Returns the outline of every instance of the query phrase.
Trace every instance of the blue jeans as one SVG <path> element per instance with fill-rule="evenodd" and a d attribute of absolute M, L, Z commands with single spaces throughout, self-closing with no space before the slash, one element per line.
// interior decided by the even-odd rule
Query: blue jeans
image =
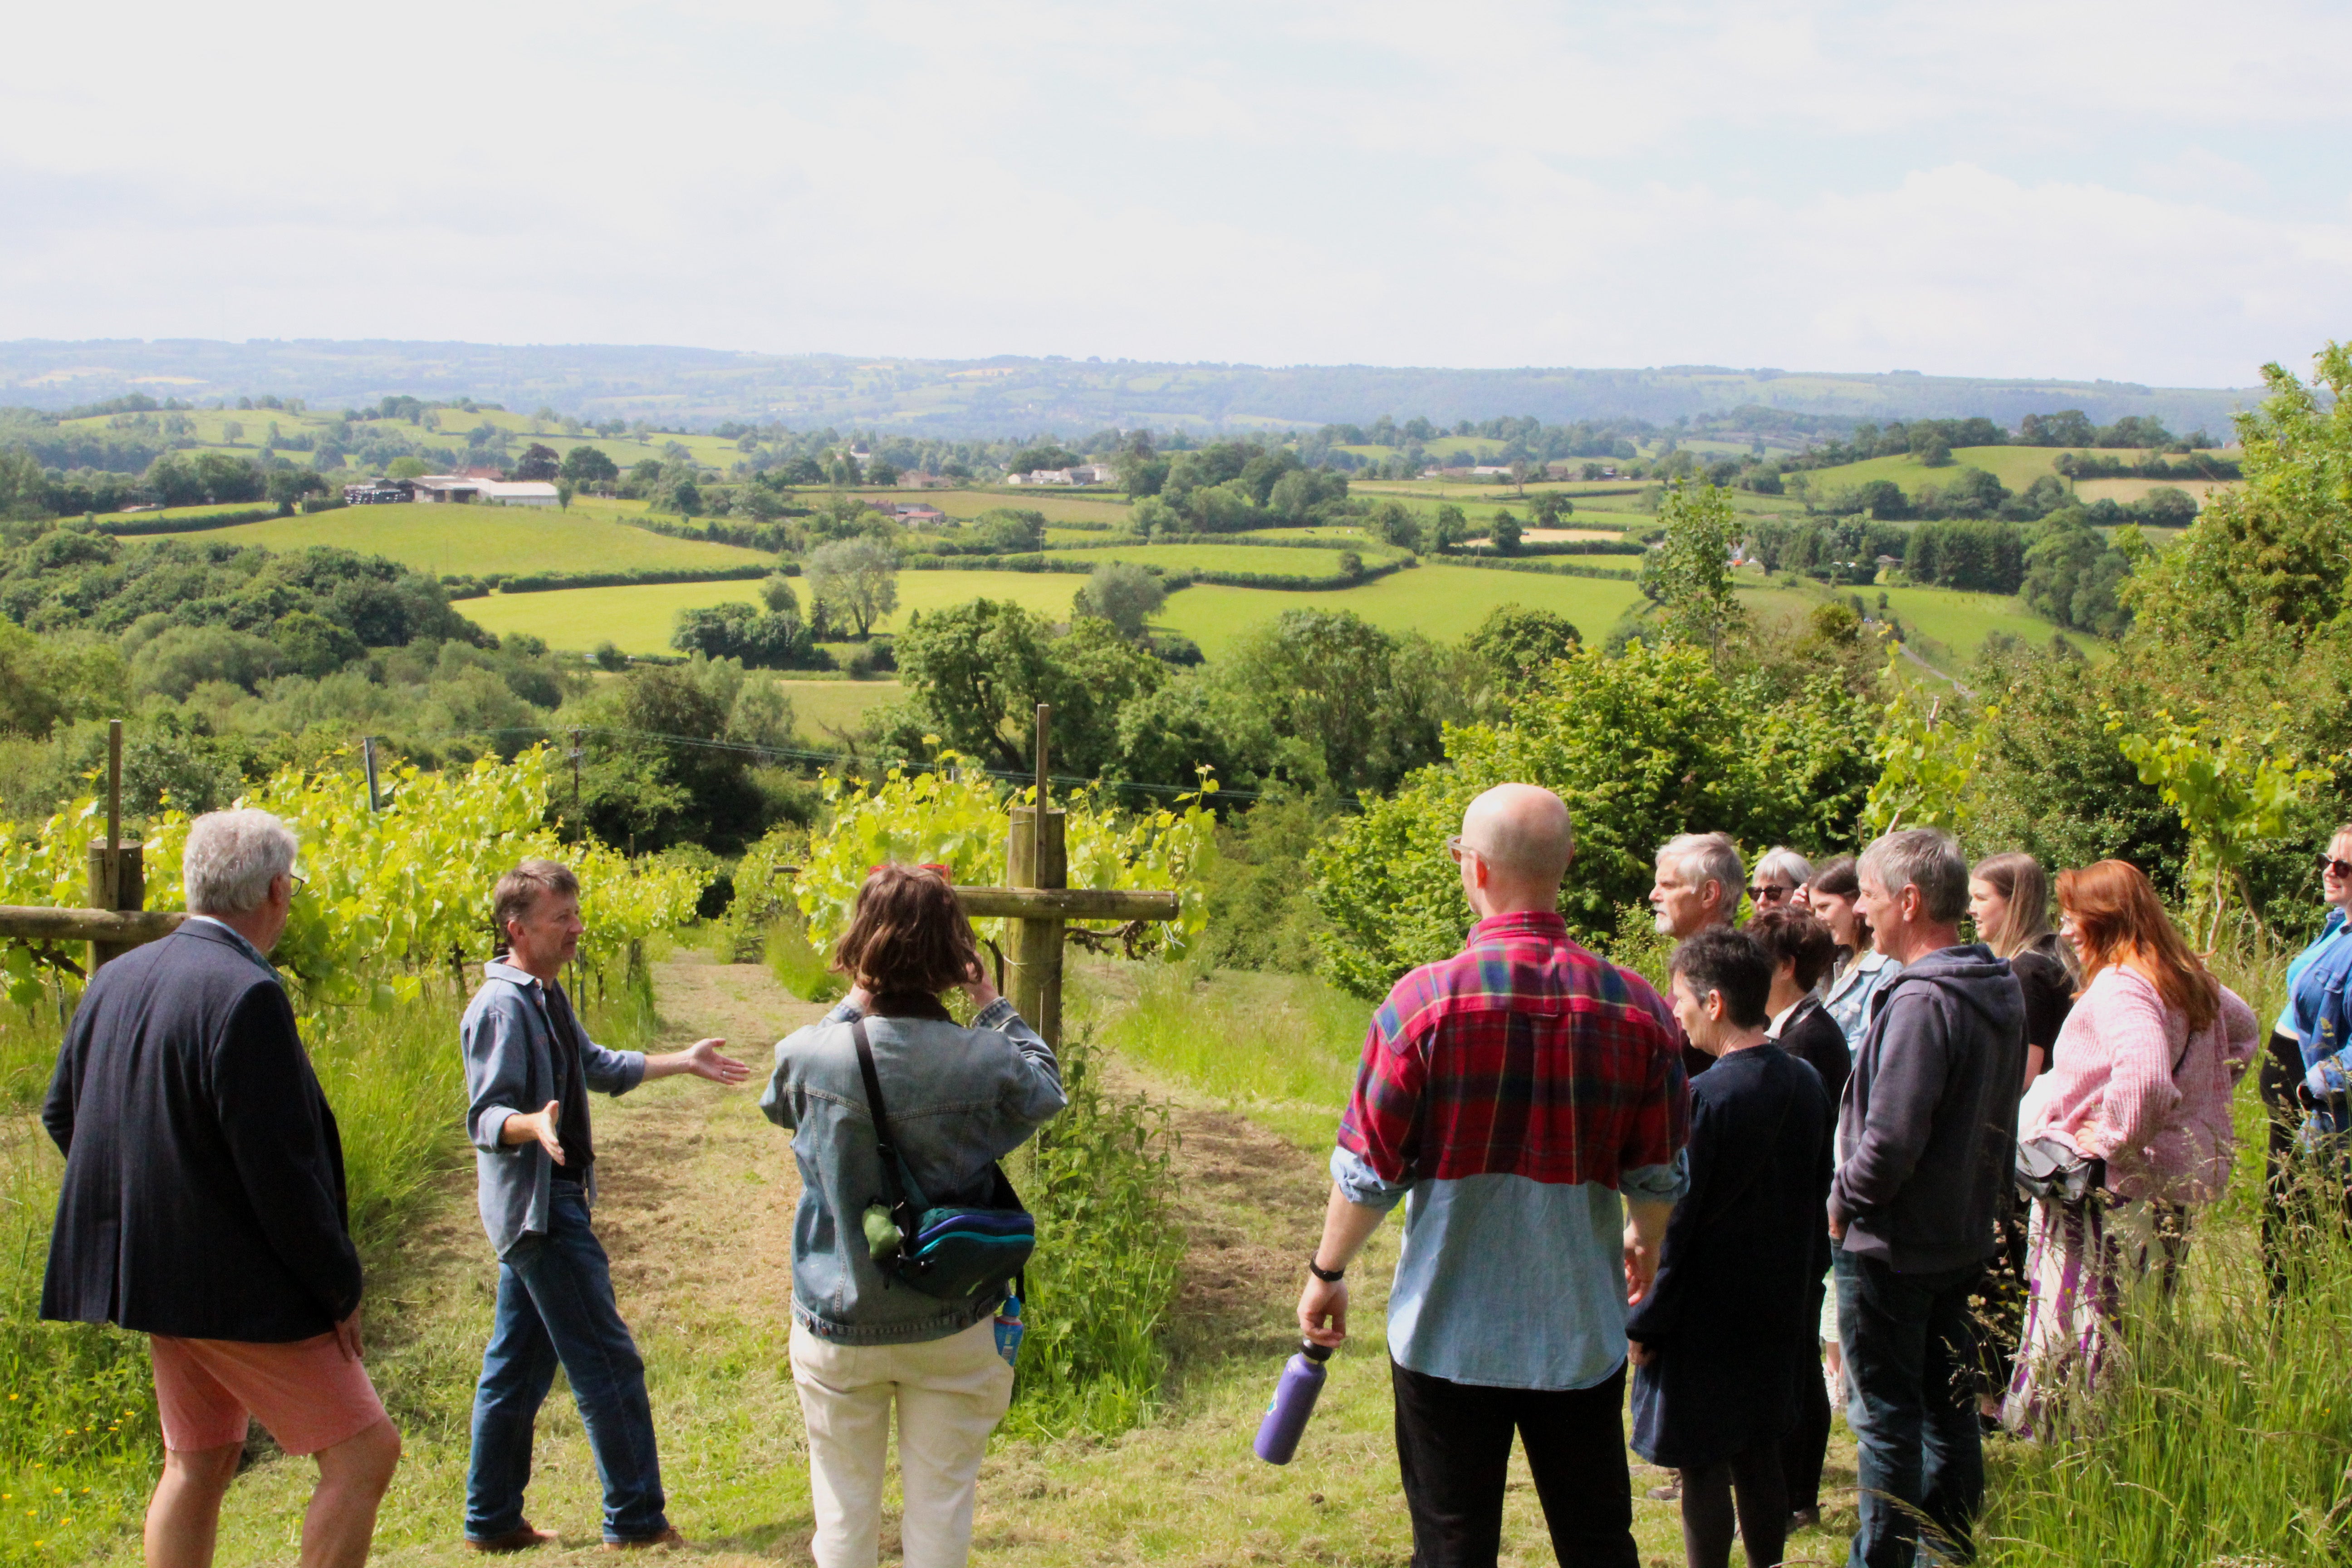
<path fill-rule="evenodd" d="M 551 1194 L 548 1233 L 523 1236 L 502 1258 L 493 1328 L 484 1358 L 473 1411 L 465 1528 L 467 1538 L 488 1541 L 523 1524 L 523 1495 L 530 1478 L 535 1420 L 560 1362 L 578 1405 L 604 1494 L 604 1537 L 607 1542 L 656 1536 L 668 1528 L 642 1360 L 616 1308 L 606 1255 L 591 1229 L 584 1194 L 576 1184 L 557 1182 Z"/>
<path fill-rule="evenodd" d="M 1975 1369 L 1971 1298 L 1984 1276 L 1982 1266 L 1908 1275 L 1840 1248 L 1834 1254 L 1841 1343 L 1849 1389 L 1848 1420 L 1856 1438 L 1860 1525 L 1849 1555 L 1849 1568 L 1910 1568 L 1917 1558 L 1924 1520 L 1927 1549 L 1940 1560 L 1965 1561 L 1972 1555 L 1970 1531 L 1985 1491 L 1979 1428 L 1973 1395 Z"/>

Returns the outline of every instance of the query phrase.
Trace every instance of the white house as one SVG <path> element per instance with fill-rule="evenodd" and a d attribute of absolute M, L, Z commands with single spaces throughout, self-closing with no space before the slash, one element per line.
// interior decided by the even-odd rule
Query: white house
<path fill-rule="evenodd" d="M 468 503 L 476 499 L 484 482 L 457 475 L 432 475 L 420 477 L 413 481 L 413 495 L 415 501 L 426 504 Z"/>
<path fill-rule="evenodd" d="M 555 483 L 541 480 L 525 481 L 478 480 L 478 498 L 483 503 L 532 507 L 556 507 L 560 502 L 559 491 Z"/>

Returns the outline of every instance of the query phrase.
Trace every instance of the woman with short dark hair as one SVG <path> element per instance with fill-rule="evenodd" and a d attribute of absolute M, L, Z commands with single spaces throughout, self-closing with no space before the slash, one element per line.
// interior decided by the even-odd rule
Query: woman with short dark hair
<path fill-rule="evenodd" d="M 1811 1351 L 1814 1293 L 1831 1261 L 1824 1210 L 1831 1180 L 1828 1105 L 1817 1074 L 1767 1037 L 1772 968 L 1761 946 L 1747 932 L 1709 929 L 1680 942 L 1669 962 L 1673 1009 L 1691 1042 L 1717 1064 L 1690 1083 L 1689 1187 L 1668 1225 L 1654 1280 L 1628 1317 L 1629 1359 L 1635 1364 L 1633 1447 L 1650 1462 L 1681 1470 L 1683 1531 L 1688 1568 L 1726 1568 L 1735 1526 L 1751 1564 L 1780 1563 L 1790 1516 L 1780 1447 L 1795 1418 L 1800 1379 L 1818 1378 Z"/>
<path fill-rule="evenodd" d="M 908 1568 L 952 1568 L 968 1558 L 977 1472 L 989 1437 L 1009 1404 L 1013 1370 L 999 1354 L 992 1324 L 1005 1292 L 998 1286 L 949 1301 L 889 1279 L 871 1252 L 866 1212 L 889 1191 L 859 1057 L 860 1035 L 869 1047 L 903 1182 L 932 1206 L 994 1207 L 998 1162 L 1065 1106 L 1055 1055 L 989 983 L 970 924 L 939 868 L 886 865 L 869 874 L 834 958 L 855 988 L 826 1018 L 783 1039 L 761 1107 L 772 1121 L 790 1130 L 803 1187 L 793 1231 L 793 1318 L 789 1352 L 808 1430 L 816 1531 L 811 1548 L 819 1568 L 845 1568 L 876 1561 L 891 1408 L 896 1405 L 904 1498 L 902 1548 Z M 959 988 L 977 1011 L 970 1026 L 956 1024 L 940 994 Z"/>

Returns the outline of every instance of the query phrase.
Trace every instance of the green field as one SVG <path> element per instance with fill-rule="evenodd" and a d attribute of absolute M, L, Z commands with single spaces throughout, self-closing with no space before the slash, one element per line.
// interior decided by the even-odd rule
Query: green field
<path fill-rule="evenodd" d="M 831 740 L 825 730 L 846 731 L 855 729 L 874 708 L 900 698 L 903 689 L 896 680 L 854 681 L 844 679 L 808 679 L 779 681 L 793 701 L 797 730 L 821 749 Z"/>
<path fill-rule="evenodd" d="M 476 574 L 535 571 L 577 572 L 731 567 L 772 562 L 766 553 L 708 542 L 675 539 L 576 510 L 483 506 L 404 504 L 346 508 L 208 531 L 192 535 L 140 536 L 124 541 L 131 546 L 173 537 L 282 550 L 321 544 L 384 556 L 431 574 Z"/>
<path fill-rule="evenodd" d="M 1989 634 L 2000 631 L 2038 647 L 2046 647 L 2050 637 L 2063 628 L 2032 611 L 2016 597 L 1920 587 L 1893 587 L 1885 589 L 1890 610 L 1914 636 L 1915 645 L 1928 639 L 1940 646 L 1916 646 L 1914 650 L 1948 673 L 1958 673 L 1977 656 Z M 2069 633 L 2069 642 L 2095 657 L 2105 645 L 2081 633 Z M 1863 589 L 1865 603 L 1874 606 L 1879 589 Z"/>
<path fill-rule="evenodd" d="M 1369 565 L 1381 563 L 1400 552 L 1364 542 L 1335 539 L 1330 549 L 1274 548 L 1231 543 L 1129 544 L 1067 552 L 1056 558 L 1087 563 L 1129 562 L 1155 565 L 1169 571 L 1236 572 L 1275 575 L 1339 576 L 1341 552 L 1353 549 Z"/>
<path fill-rule="evenodd" d="M 1193 638 L 1214 658 L 1243 632 L 1292 608 L 1345 609 L 1391 631 L 1417 631 L 1444 641 L 1455 640 L 1471 631 L 1493 608 L 1510 603 L 1553 611 L 1569 618 L 1589 637 L 1600 638 L 1639 595 L 1632 582 L 1425 564 L 1345 590 L 1291 592 L 1202 584 L 1172 595 L 1157 622 Z"/>
<path fill-rule="evenodd" d="M 935 507 L 955 521 L 969 521 L 995 509 L 1037 510 L 1049 523 L 1071 521 L 1124 522 L 1130 508 L 1123 499 L 1099 494 L 1074 493 L 1055 487 L 998 489 L 913 489 L 898 488 L 856 489 L 845 492 L 857 499 L 893 504 L 925 504 Z M 814 504 L 825 499 L 831 491 L 804 488 L 796 493 L 799 504 Z"/>
<path fill-rule="evenodd" d="M 583 589 L 487 597 L 459 602 L 457 610 L 487 629 L 502 636 L 518 631 L 538 637 L 558 649 L 586 650 L 608 639 L 627 654 L 672 654 L 669 639 L 678 610 L 731 602 L 756 603 L 756 583 L 746 581 Z M 900 613 L 877 624 L 877 630 L 894 630 L 909 610 L 932 610 L 982 597 L 1013 601 L 1056 618 L 1066 616 L 1072 597 L 1086 578 L 1073 574 L 997 572 L 904 572 L 898 577 Z"/>
<path fill-rule="evenodd" d="M 1816 496 L 1880 479 L 1893 480 L 1916 498 L 1926 488 L 1948 486 L 1965 466 L 1990 471 L 2008 489 L 2022 493 L 2037 478 L 2055 473 L 2052 464 L 2060 454 L 2073 448 L 2034 447 L 2004 445 L 1954 448 L 1952 466 L 1929 468 L 1914 455 L 1895 455 L 1805 472 L 1804 480 Z"/>

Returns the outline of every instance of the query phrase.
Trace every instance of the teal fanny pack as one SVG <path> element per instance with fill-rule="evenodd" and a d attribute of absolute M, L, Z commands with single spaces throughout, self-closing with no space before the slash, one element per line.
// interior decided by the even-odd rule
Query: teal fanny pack
<path fill-rule="evenodd" d="M 886 1106 L 863 1019 L 851 1024 L 876 1137 L 886 1194 L 869 1202 L 861 1226 L 875 1263 L 887 1279 L 943 1300 L 962 1300 L 1000 1289 L 1020 1276 L 1035 1247 L 1034 1224 L 1000 1164 L 991 1163 L 992 1185 L 988 1206 L 929 1206 L 901 1162 L 890 1131 Z"/>

